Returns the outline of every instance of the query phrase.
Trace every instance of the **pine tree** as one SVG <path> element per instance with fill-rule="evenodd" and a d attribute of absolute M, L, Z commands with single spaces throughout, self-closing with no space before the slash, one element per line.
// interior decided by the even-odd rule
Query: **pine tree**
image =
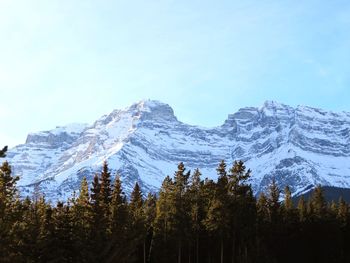
<path fill-rule="evenodd" d="M 13 217 L 14 204 L 15 204 L 17 197 L 17 193 L 16 182 L 20 179 L 17 177 L 13 177 L 11 173 L 11 168 L 8 162 L 6 160 L 0 167 L 0 255 L 3 255 L 3 258 L 7 259 L 8 261 L 12 261 L 11 254 L 11 248 L 14 241 L 12 235 L 12 229 L 16 226 L 16 221 Z"/>
<path fill-rule="evenodd" d="M 311 208 L 314 216 L 318 219 L 323 219 L 321 218 L 325 215 L 327 208 L 327 207 L 325 199 L 323 195 L 323 191 L 321 186 L 319 185 L 314 189 L 310 202 Z"/>
<path fill-rule="evenodd" d="M 156 232 L 157 236 L 163 239 L 162 243 L 166 244 L 168 240 L 170 234 L 173 228 L 172 220 L 174 208 L 172 204 L 174 189 L 174 184 L 172 180 L 169 176 L 166 176 L 162 183 L 162 185 L 159 192 L 159 196 L 157 201 L 156 208 L 157 209 L 155 222 L 156 228 Z"/>
<path fill-rule="evenodd" d="M 202 185 L 201 176 L 201 172 L 197 168 L 192 175 L 191 179 L 191 183 L 189 189 L 190 200 L 191 218 L 191 230 L 193 234 L 191 236 L 195 236 L 195 258 L 197 263 L 199 262 L 199 235 L 202 229 L 202 222 L 204 219 L 204 215 L 203 200 L 201 192 Z"/>
<path fill-rule="evenodd" d="M 122 189 L 122 184 L 118 173 L 115 178 L 114 187 L 112 194 L 111 207 L 111 218 L 110 222 L 111 236 L 111 240 L 107 244 L 105 251 L 106 257 L 106 262 L 128 262 L 128 258 L 131 250 L 129 243 L 131 243 L 129 237 L 129 232 L 131 231 L 131 227 L 129 227 L 129 219 L 127 203 L 125 195 Z"/>
<path fill-rule="evenodd" d="M 100 194 L 101 196 L 101 203 L 104 205 L 102 206 L 108 207 L 111 201 L 112 197 L 111 178 L 110 172 L 108 167 L 108 163 L 105 161 L 104 160 L 102 172 L 100 176 L 101 180 Z"/>
<path fill-rule="evenodd" d="M 227 192 L 228 184 L 228 180 L 226 168 L 226 164 L 224 160 L 222 160 L 218 166 L 216 170 L 218 175 L 218 178 L 217 185 L 220 192 L 220 194 L 224 194 Z"/>
<path fill-rule="evenodd" d="M 160 245 L 154 250 L 155 254 L 155 258 L 158 258 L 163 261 L 166 261 L 166 259 L 178 257 L 179 261 L 179 236 L 178 230 L 179 224 L 179 212 L 178 199 L 176 195 L 175 183 L 168 175 L 163 181 L 161 188 L 159 192 L 159 196 L 156 206 L 157 210 L 155 222 L 155 243 Z M 174 249 L 177 247 L 178 249 Z"/>
<path fill-rule="evenodd" d="M 8 146 L 6 146 L 1 150 L 0 151 L 0 158 L 2 158 L 6 157 L 6 153 L 8 149 Z"/>
<path fill-rule="evenodd" d="M 230 224 L 228 208 L 225 204 L 225 203 L 220 200 L 220 198 L 214 198 L 211 202 L 204 224 L 208 232 L 215 237 L 219 238 L 220 242 L 220 262 L 223 263 L 224 257 L 224 239 L 227 235 L 228 231 L 230 230 L 229 225 Z"/>
<path fill-rule="evenodd" d="M 340 197 L 338 204 L 338 209 L 337 218 L 343 226 L 347 225 L 349 221 L 349 208 L 348 206 L 342 197 Z"/>
<path fill-rule="evenodd" d="M 73 231 L 75 238 L 75 250 L 79 252 L 81 259 L 85 259 L 90 258 L 91 250 L 92 246 L 91 241 L 93 219 L 92 216 L 92 209 L 90 201 L 90 196 L 89 194 L 88 183 L 85 176 L 82 180 L 78 197 L 74 203 L 74 205 L 72 208 L 72 217 Z"/>
<path fill-rule="evenodd" d="M 186 172 L 186 168 L 182 162 L 180 162 L 174 176 L 174 194 L 173 205 L 175 209 L 174 214 L 173 220 L 174 226 L 174 233 L 178 242 L 178 263 L 181 263 L 182 259 L 182 252 L 183 242 L 188 238 L 187 234 L 189 233 L 189 212 L 188 214 L 189 208 L 189 201 L 186 194 L 188 189 L 188 180 L 190 175 L 190 171 Z"/>
<path fill-rule="evenodd" d="M 42 202 L 43 200 L 41 197 L 39 201 L 39 206 L 45 206 L 46 208 L 43 215 L 42 214 L 42 219 L 40 223 L 40 231 L 38 243 L 39 248 L 40 252 L 40 262 L 49 262 L 55 260 L 56 254 L 52 252 L 57 249 L 58 244 L 56 235 L 57 233 L 55 228 L 55 224 L 53 216 L 53 209 L 49 206 Z M 43 209 L 39 209 L 39 211 L 41 210 Z M 42 213 L 41 211 L 40 214 Z"/>
<path fill-rule="evenodd" d="M 148 262 L 152 261 L 151 260 L 153 245 L 154 224 L 156 216 L 156 203 L 157 197 L 153 194 L 149 193 L 145 201 L 144 206 L 145 227 L 146 229 L 146 236 L 144 244 L 144 249 L 143 253 L 144 259 L 144 263 Z"/>
<path fill-rule="evenodd" d="M 251 174 L 251 170 L 249 168 L 246 172 L 246 168 L 243 161 L 239 160 L 241 161 L 235 161 L 232 167 L 229 171 L 228 178 L 228 190 L 231 195 L 235 198 L 240 196 L 243 195 L 243 196 L 247 195 L 250 190 L 250 185 L 249 187 L 246 183 L 248 179 L 249 179 Z"/>
<path fill-rule="evenodd" d="M 91 197 L 92 203 L 95 209 L 100 206 L 101 200 L 101 187 L 98 175 L 99 174 L 95 174 L 94 178 L 93 179 L 91 192 Z"/>
<path fill-rule="evenodd" d="M 105 211 L 101 199 L 101 185 L 99 179 L 98 174 L 95 174 L 92 184 L 91 193 L 92 219 L 91 230 L 91 237 L 94 241 L 94 245 L 92 248 L 92 250 L 95 260 L 100 259 L 103 253 L 106 240 L 106 227 L 105 220 Z"/>
<path fill-rule="evenodd" d="M 268 200 L 265 194 L 262 192 L 259 196 L 259 197 L 257 201 L 257 210 L 258 218 L 262 221 L 268 221 L 269 219 L 269 213 Z"/>
<path fill-rule="evenodd" d="M 131 194 L 130 203 L 130 211 L 135 220 L 136 219 L 142 218 L 143 211 L 142 209 L 143 203 L 143 199 L 141 190 L 139 184 L 136 182 L 133 190 Z"/>
<path fill-rule="evenodd" d="M 142 193 L 138 183 L 136 182 L 133 190 L 131 194 L 131 198 L 129 206 L 130 216 L 131 214 L 132 236 L 134 244 L 134 249 L 135 253 L 133 253 L 136 257 L 135 261 L 140 262 L 142 258 L 144 263 L 146 260 L 145 250 L 146 234 L 145 219 L 144 214 Z"/>
<path fill-rule="evenodd" d="M 300 222 L 304 222 L 306 220 L 307 214 L 307 207 L 303 196 L 301 196 L 298 202 L 297 209 L 298 209 L 299 219 Z"/>
<path fill-rule="evenodd" d="M 284 201 L 284 206 L 285 210 L 289 211 L 293 209 L 293 204 L 291 194 L 291 192 L 288 186 L 286 186 L 285 189 L 284 194 L 285 192 Z"/>
<path fill-rule="evenodd" d="M 228 174 L 228 196 L 224 195 L 222 201 L 229 204 L 231 236 L 232 245 L 231 250 L 231 262 L 240 261 L 247 261 L 246 255 L 248 248 L 248 240 L 252 234 L 251 233 L 255 218 L 255 202 L 251 187 L 248 183 L 251 173 L 250 168 L 247 171 L 243 161 L 235 161 Z"/>
<path fill-rule="evenodd" d="M 58 202 L 53 214 L 53 219 L 55 227 L 55 231 L 54 233 L 56 245 L 56 249 L 54 251 L 53 255 L 55 255 L 55 259 L 58 262 L 75 262 L 77 253 L 74 248 L 74 240 L 73 229 L 72 214 L 69 206 L 65 205 L 61 202 Z"/>
<path fill-rule="evenodd" d="M 269 217 L 270 221 L 274 223 L 277 221 L 279 213 L 280 205 L 279 196 L 280 198 L 280 191 L 276 183 L 275 179 L 273 179 L 269 187 L 268 192 L 268 201 L 269 213 Z"/>
<path fill-rule="evenodd" d="M 122 190 L 122 186 L 121 182 L 120 177 L 118 174 L 115 179 L 114 188 L 112 193 L 111 210 L 111 229 L 113 234 L 116 235 L 122 235 L 122 233 L 125 233 L 127 225 L 128 212 L 127 208 L 126 199 L 124 192 Z"/>
<path fill-rule="evenodd" d="M 293 215 L 293 203 L 291 195 L 291 192 L 288 186 L 286 186 L 284 192 L 284 200 L 283 205 L 284 221 L 286 222 L 290 222 L 294 219 L 292 219 Z"/>
<path fill-rule="evenodd" d="M 11 173 L 12 173 L 12 171 L 11 167 L 7 161 L 5 161 L 0 167 L 0 212 L 6 205 L 6 203 L 10 203 L 16 197 L 17 191 L 16 184 L 19 179 L 19 177 L 17 176 L 13 177 Z"/>

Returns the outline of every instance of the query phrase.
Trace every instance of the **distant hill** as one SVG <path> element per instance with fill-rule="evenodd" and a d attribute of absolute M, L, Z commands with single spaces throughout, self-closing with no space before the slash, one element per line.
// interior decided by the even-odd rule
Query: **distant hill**
<path fill-rule="evenodd" d="M 338 202 L 340 197 L 341 197 L 348 203 L 350 203 L 350 189 L 346 188 L 335 187 L 329 186 L 324 186 L 323 188 L 322 186 L 324 196 L 327 201 L 328 202 L 329 202 L 333 201 Z M 313 189 L 308 192 L 304 194 L 301 195 L 304 196 L 304 199 L 307 200 L 311 197 L 314 190 L 315 189 Z M 298 196 L 293 199 L 297 202 L 301 196 L 300 194 L 299 196 Z"/>

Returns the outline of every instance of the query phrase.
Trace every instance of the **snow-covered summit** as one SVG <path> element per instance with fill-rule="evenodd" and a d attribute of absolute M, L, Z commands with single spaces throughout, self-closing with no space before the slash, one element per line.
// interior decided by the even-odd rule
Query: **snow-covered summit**
<path fill-rule="evenodd" d="M 90 182 L 94 173 L 100 170 L 103 161 L 108 160 L 113 175 L 120 174 L 127 193 L 131 190 L 137 180 L 145 191 L 156 191 L 166 175 L 172 175 L 179 161 L 183 161 L 189 169 L 200 168 L 204 177 L 217 178 L 215 169 L 222 158 L 230 164 L 235 160 L 242 159 L 253 172 L 251 183 L 256 193 L 265 189 L 274 177 L 280 186 L 290 185 L 292 192 L 297 194 L 317 184 L 344 187 L 350 187 L 350 113 L 336 113 L 304 106 L 293 107 L 272 101 L 267 101 L 260 107 L 245 107 L 230 115 L 221 127 L 203 128 L 183 123 L 177 120 L 171 107 L 164 103 L 152 100 L 143 100 L 130 106 L 103 116 L 90 125 L 75 124 L 57 128 L 53 130 L 29 134 L 26 143 L 9 150 L 8 159 L 13 166 L 14 173 L 22 178 L 19 182 L 24 194 L 30 194 L 34 185 L 38 185 L 49 199 L 65 199 L 75 190 L 79 188 L 80 181 L 85 175 Z"/>

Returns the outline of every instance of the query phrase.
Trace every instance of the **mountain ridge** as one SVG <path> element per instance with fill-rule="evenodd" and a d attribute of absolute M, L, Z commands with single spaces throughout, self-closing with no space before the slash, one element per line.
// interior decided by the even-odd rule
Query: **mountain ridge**
<path fill-rule="evenodd" d="M 74 124 L 57 128 L 53 130 L 29 134 L 25 144 L 19 145 L 9 150 L 7 159 L 13 166 L 13 172 L 21 177 L 19 184 L 24 194 L 31 194 L 35 184 L 39 186 L 49 199 L 66 199 L 74 190 L 78 190 L 80 181 L 85 175 L 90 182 L 94 173 L 100 170 L 104 160 L 108 161 L 113 174 L 120 173 L 127 192 L 130 192 L 134 183 L 139 182 L 145 191 L 157 191 L 165 175 L 172 175 L 178 162 L 183 161 L 189 169 L 199 168 L 205 177 L 216 179 L 215 168 L 223 158 L 229 165 L 235 160 L 243 160 L 253 172 L 251 183 L 255 193 L 263 192 L 273 177 L 281 187 L 289 184 L 294 195 L 300 194 L 311 185 L 318 184 L 350 188 L 350 113 L 344 112 L 338 113 L 305 106 L 293 107 L 273 101 L 267 101 L 260 107 L 245 107 L 228 116 L 222 125 L 210 128 L 186 124 L 177 119 L 172 108 L 163 102 L 152 100 L 143 100 L 130 106 L 103 116 L 90 125 L 82 124 Z"/>

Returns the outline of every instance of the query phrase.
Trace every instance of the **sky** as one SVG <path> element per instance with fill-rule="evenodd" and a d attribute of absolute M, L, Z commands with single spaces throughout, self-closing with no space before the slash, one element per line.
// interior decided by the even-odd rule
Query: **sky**
<path fill-rule="evenodd" d="M 142 1 L 94 0 L 0 0 L 0 145 L 14 146 L 24 142 L 29 132 L 52 129 L 57 126 L 75 122 L 90 123 L 115 109 L 123 108 L 143 99 L 154 99 L 167 103 L 173 108 L 178 119 L 186 123 L 209 127 L 221 125 L 230 113 L 247 106 L 261 106 L 265 100 L 273 100 L 293 106 L 304 105 L 335 111 L 350 111 L 350 1 L 328 1 L 324 0 L 294 1 L 283 0 L 269 1 L 236 1 L 146 0 Z"/>

